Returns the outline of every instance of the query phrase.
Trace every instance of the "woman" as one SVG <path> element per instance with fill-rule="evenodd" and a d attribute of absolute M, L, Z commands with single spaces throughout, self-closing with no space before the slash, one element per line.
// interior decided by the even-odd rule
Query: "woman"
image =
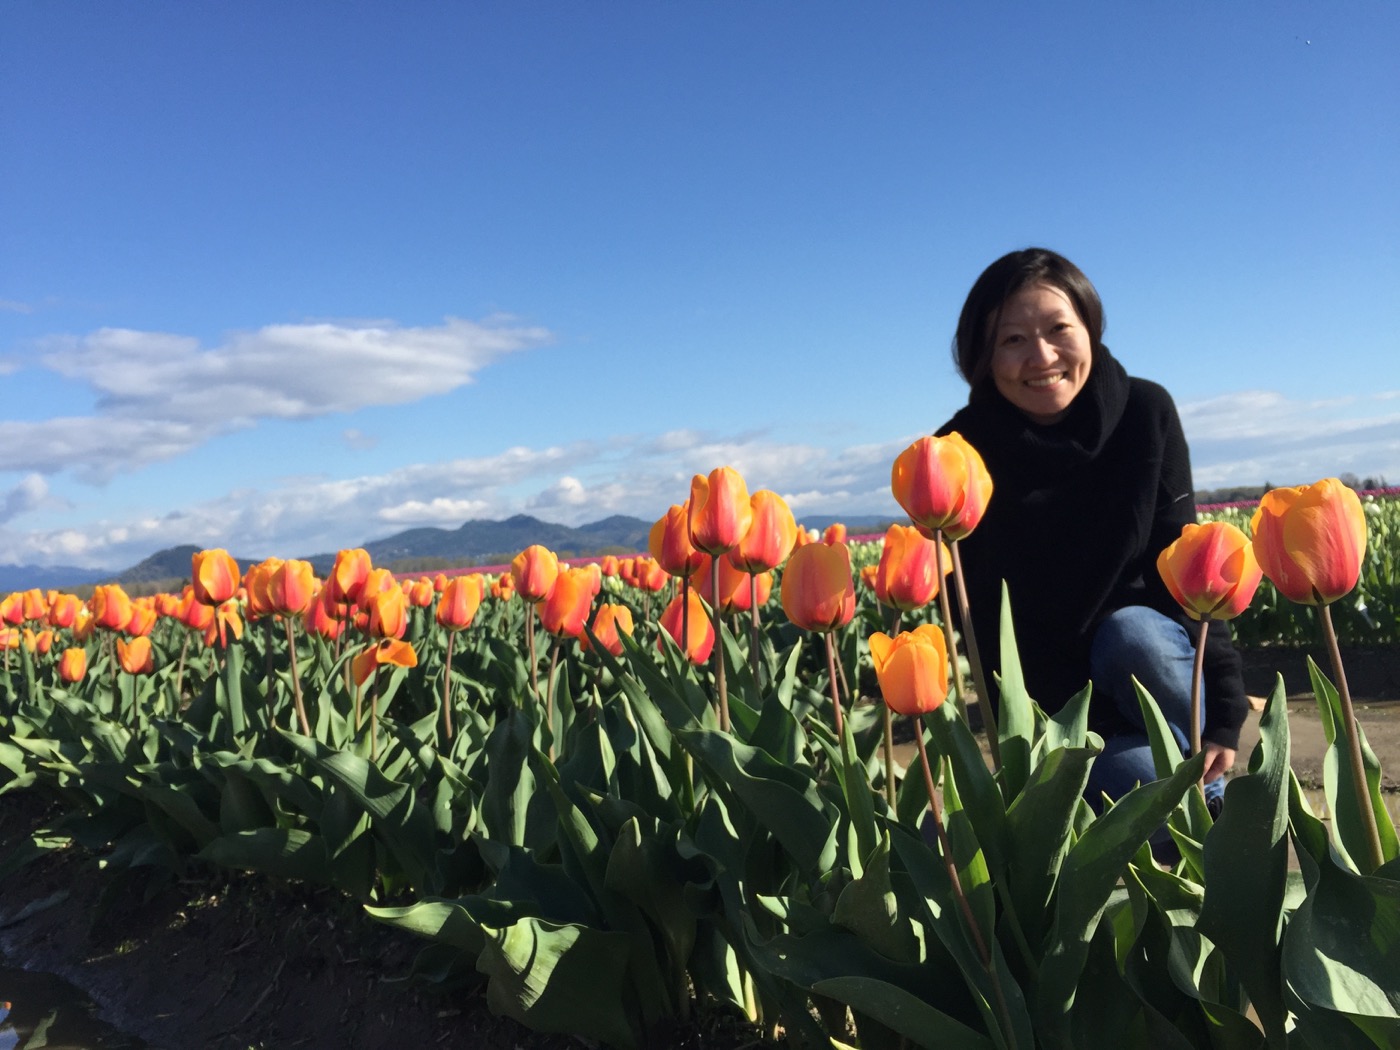
<path fill-rule="evenodd" d="M 1007 254 L 982 272 L 963 305 L 953 347 L 957 367 L 970 386 L 969 402 L 938 433 L 959 432 L 980 452 L 993 479 L 994 492 L 980 526 L 960 544 L 975 632 L 989 669 L 996 666 L 1002 581 L 1007 584 L 1027 690 L 1042 708 L 1052 713 L 1092 679 L 1091 726 L 1105 737 L 1105 752 L 1095 761 L 1087 795 L 1096 805 L 1102 792 L 1114 798 L 1156 775 L 1131 679 L 1134 675 L 1158 702 L 1184 752 L 1187 748 L 1194 644 L 1189 621 L 1159 579 L 1155 557 L 1196 517 L 1188 450 L 1174 404 L 1163 387 L 1128 375 L 1102 342 L 1103 310 L 1094 287 L 1077 267 L 1054 251 L 1032 248 Z M 1207 799 L 1219 800 L 1248 708 L 1238 658 L 1224 624 L 1210 625 L 1205 661 L 1203 739 Z"/>

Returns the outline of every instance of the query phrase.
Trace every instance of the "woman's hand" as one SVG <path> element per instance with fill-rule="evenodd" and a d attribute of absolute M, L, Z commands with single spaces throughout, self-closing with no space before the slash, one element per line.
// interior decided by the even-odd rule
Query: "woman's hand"
<path fill-rule="evenodd" d="M 1206 740 L 1203 744 L 1203 750 L 1207 757 L 1203 778 L 1203 782 L 1211 782 L 1228 772 L 1234 765 L 1236 758 L 1236 750 Z"/>

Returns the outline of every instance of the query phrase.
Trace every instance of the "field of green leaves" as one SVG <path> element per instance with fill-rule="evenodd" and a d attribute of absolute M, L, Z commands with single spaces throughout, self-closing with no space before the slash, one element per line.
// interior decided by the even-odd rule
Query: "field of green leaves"
<path fill-rule="evenodd" d="M 1327 825 L 1315 816 L 1290 770 L 1287 712 L 1281 690 L 1270 696 L 1248 775 L 1233 779 L 1217 821 L 1196 789 L 1203 758 L 1183 759 L 1149 695 L 1141 695 L 1161 779 L 1141 786 L 1097 816 L 1080 796 L 1101 741 L 1087 727 L 1087 691 L 1048 718 L 1020 685 L 1014 642 L 998 654 L 1003 693 L 994 772 L 952 701 L 917 717 L 913 731 L 930 764 L 905 770 L 888 761 L 891 712 L 876 696 L 869 637 L 890 628 L 891 611 L 859 585 L 848 617 L 823 632 L 783 574 L 715 578 L 704 601 L 670 599 L 678 581 L 643 556 L 557 573 L 574 591 L 529 602 L 533 561 L 502 577 L 396 581 L 351 553 L 325 582 L 278 561 L 242 572 L 206 551 L 185 594 L 135 600 L 104 587 L 88 602 L 37 592 L 9 596 L 0 690 L 0 792 L 37 791 L 62 803 L 64 816 L 0 865 L 3 879 L 46 851 L 80 844 L 109 869 L 177 874 L 206 865 L 333 887 L 424 942 L 415 970 L 541 1032 L 564 1032 L 625 1049 L 702 1011 L 731 1011 L 752 1021 L 757 1035 L 809 1047 L 1392 1047 L 1400 1045 L 1400 845 L 1384 820 L 1379 867 L 1368 862 L 1361 808 L 1380 805 L 1380 764 L 1365 748 L 1366 801 L 1349 791 L 1342 700 L 1320 669 L 1313 679 L 1331 743 Z M 1365 500 L 1368 543 L 1359 586 L 1330 608 L 1344 642 L 1400 642 L 1400 499 Z M 1315 611 L 1286 602 L 1266 583 L 1234 628 L 1244 645 L 1316 639 Z M 1170 868 L 1154 861 L 1148 840 L 1165 821 L 1181 856 Z M 848 584 L 880 559 L 880 543 L 850 543 Z M 905 614 L 903 627 L 941 620 L 933 605 Z M 704 644 L 716 592 L 720 636 Z M 1214 512 L 1247 526 L 1248 511 Z"/>

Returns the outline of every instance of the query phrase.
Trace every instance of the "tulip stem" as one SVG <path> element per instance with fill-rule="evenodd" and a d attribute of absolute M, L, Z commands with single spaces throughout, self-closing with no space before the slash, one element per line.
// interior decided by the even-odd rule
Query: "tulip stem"
<path fill-rule="evenodd" d="M 540 695 L 537 671 L 537 658 L 534 633 L 534 621 L 536 608 L 534 604 L 526 603 L 526 636 L 532 693 L 533 691 L 537 703 Z"/>
<path fill-rule="evenodd" d="M 836 664 L 832 633 L 828 631 L 824 633 L 828 666 L 828 675 L 832 700 L 834 709 L 834 722 L 838 745 L 842 739 L 844 725 L 843 710 L 837 685 Z"/>
<path fill-rule="evenodd" d="M 303 734 L 310 737 L 312 733 L 304 703 L 300 682 L 293 619 L 287 618 L 285 623 L 288 645 L 290 671 L 293 689 L 294 704 Z"/>
<path fill-rule="evenodd" d="M 750 600 L 750 662 L 756 694 L 761 693 L 760 662 L 760 618 L 757 599 L 756 575 L 751 572 L 748 576 Z"/>
<path fill-rule="evenodd" d="M 1202 678 L 1206 643 L 1210 621 L 1208 617 L 1203 617 L 1200 623 L 1193 665 L 1190 696 L 1190 720 L 1189 737 L 1191 758 L 1199 754 L 1202 748 L 1201 732 L 1202 718 L 1201 710 L 1202 702 Z M 1197 782 L 1197 789 L 1203 802 L 1205 801 L 1203 780 Z"/>
<path fill-rule="evenodd" d="M 559 643 L 556 639 L 551 648 L 551 658 L 546 695 L 546 726 L 549 742 L 547 754 L 550 762 L 555 760 L 554 705 L 554 689 L 559 649 Z"/>
<path fill-rule="evenodd" d="M 966 645 L 973 682 L 984 721 L 989 747 L 995 768 L 998 772 L 1002 767 L 999 743 L 999 728 L 983 669 L 971 616 L 964 575 L 960 558 L 959 541 L 953 541 L 949 544 L 954 570 L 954 577 L 959 605 L 959 616 Z"/>
<path fill-rule="evenodd" d="M 371 761 L 377 761 L 377 699 L 379 687 L 379 679 L 383 667 L 375 666 L 373 674 L 371 678 L 369 702 L 370 708 L 371 743 Z"/>
<path fill-rule="evenodd" d="M 887 704 L 881 703 L 886 797 L 892 811 L 896 808 L 897 802 L 893 748 L 892 712 Z M 898 633 L 902 612 L 896 608 L 893 612 L 889 635 L 894 638 Z"/>
<path fill-rule="evenodd" d="M 451 676 L 455 631 L 448 631 L 444 668 L 444 677 L 442 699 L 442 710 L 444 725 L 445 740 L 451 741 L 453 734 L 453 727 L 450 702 Z"/>
<path fill-rule="evenodd" d="M 1369 864 L 1368 874 L 1381 866 L 1384 861 L 1377 820 L 1366 778 L 1357 722 L 1336 636 L 1331 618 L 1329 604 L 1320 604 L 1318 609 L 1326 643 L 1334 670 L 1346 734 L 1351 775 L 1357 803 L 1366 833 Z"/>
<path fill-rule="evenodd" d="M 711 575 L 712 615 L 715 637 L 713 660 L 719 709 L 719 723 L 722 732 L 729 732 L 730 725 L 725 668 L 722 622 L 720 608 L 720 568 L 719 559 L 723 555 L 716 553 L 711 555 Z"/>
<path fill-rule="evenodd" d="M 931 811 L 941 852 L 955 897 L 981 962 L 991 981 L 997 998 L 1004 1036 L 1014 1044 L 1014 1030 L 994 962 L 962 887 L 948 836 L 942 819 L 933 777 L 924 739 L 922 719 L 917 719 L 915 735 Z"/>

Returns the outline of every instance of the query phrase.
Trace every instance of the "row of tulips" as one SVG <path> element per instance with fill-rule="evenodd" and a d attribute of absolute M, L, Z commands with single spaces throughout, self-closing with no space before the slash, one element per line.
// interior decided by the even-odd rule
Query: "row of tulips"
<path fill-rule="evenodd" d="M 361 551 L 344 551 L 322 582 L 298 563 L 268 561 L 243 573 L 222 550 L 195 556 L 190 587 L 145 624 L 110 590 L 54 622 L 58 596 L 22 597 L 15 631 L 35 633 L 0 690 L 0 791 L 47 789 L 69 805 L 69 817 L 36 837 L 32 853 L 68 839 L 103 848 L 108 868 L 217 864 L 334 885 L 367 901 L 373 914 L 427 938 L 419 972 L 481 987 L 493 1007 L 535 1027 L 632 1047 L 688 1015 L 694 1001 L 733 1008 L 798 1045 L 925 1046 L 1388 1045 L 1398 1036 L 1393 940 L 1346 937 L 1338 921 L 1400 922 L 1394 829 L 1374 859 L 1360 819 L 1378 792 L 1379 770 L 1336 690 L 1317 673 L 1319 704 L 1334 729 L 1337 769 L 1354 730 L 1362 747 L 1367 796 L 1328 783 L 1335 838 L 1312 816 L 1287 767 L 1286 705 L 1275 689 L 1250 774 L 1231 784 L 1219 828 L 1194 792 L 1202 760 L 1179 755 L 1149 696 L 1141 696 L 1163 779 L 1136 789 L 1098 819 L 1081 797 L 1099 740 L 1086 729 L 1088 690 L 1048 719 L 1023 690 L 1010 630 L 997 653 L 1003 692 L 990 771 L 948 692 L 962 699 L 961 640 L 976 689 L 983 674 L 974 639 L 951 632 L 960 539 L 976 528 L 993 488 L 976 452 L 958 437 L 919 440 L 893 464 L 892 490 L 915 524 L 891 528 L 878 560 L 834 534 L 809 542 L 775 494 L 753 492 L 727 467 L 702 477 L 653 527 L 648 556 L 585 568 L 563 566 L 544 547 L 523 550 L 506 575 L 396 582 Z M 1188 533 L 1163 563 L 1187 611 L 1217 617 L 1240 606 L 1248 556 Z M 1278 552 L 1316 574 L 1309 594 L 1330 594 L 1337 527 L 1351 512 L 1327 512 L 1306 542 L 1285 524 Z M 914 718 L 919 773 L 900 769 L 889 747 L 893 716 Z M 1145 841 L 1165 819 L 1183 852 L 1168 873 L 1154 865 Z M 144 638 L 154 658 L 133 670 L 117 654 Z M 1288 886 L 1288 847 L 1305 860 L 1304 886 Z M 862 668 L 872 668 L 884 704 L 861 698 Z M 83 674 L 62 673 L 72 651 L 85 655 Z"/>

